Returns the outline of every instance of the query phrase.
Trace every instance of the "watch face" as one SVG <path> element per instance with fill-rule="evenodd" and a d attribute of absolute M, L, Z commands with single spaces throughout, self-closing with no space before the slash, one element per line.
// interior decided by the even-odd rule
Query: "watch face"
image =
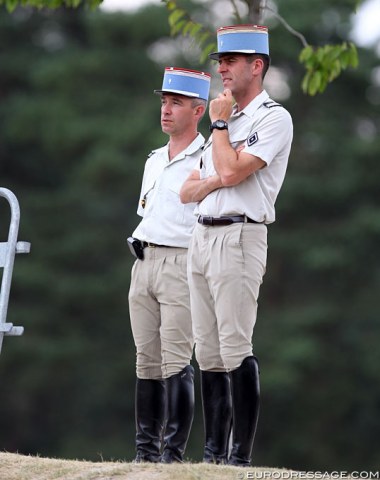
<path fill-rule="evenodd" d="M 210 126 L 210 131 L 212 132 L 215 128 L 219 130 L 228 129 L 228 123 L 223 120 L 215 120 Z"/>

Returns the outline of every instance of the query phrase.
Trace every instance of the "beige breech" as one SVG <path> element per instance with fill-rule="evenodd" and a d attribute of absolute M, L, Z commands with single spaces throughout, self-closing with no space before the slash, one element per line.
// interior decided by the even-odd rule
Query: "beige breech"
<path fill-rule="evenodd" d="M 267 228 L 264 224 L 236 223 L 228 226 L 210 226 L 196 225 L 189 249 L 188 272 L 196 358 L 201 370 L 216 371 L 229 371 L 238 368 L 245 358 L 252 355 L 252 336 L 256 319 L 259 290 L 266 268 L 267 246 Z"/>
<path fill-rule="evenodd" d="M 185 366 L 189 365 L 193 350 L 193 341 L 187 277 L 187 249 L 181 248 L 158 247 L 152 248 L 144 248 L 144 261 L 136 260 L 132 269 L 131 282 L 129 294 L 129 305 L 131 325 L 137 353 L 136 369 L 138 379 L 156 379 L 167 378 L 181 371 Z"/>

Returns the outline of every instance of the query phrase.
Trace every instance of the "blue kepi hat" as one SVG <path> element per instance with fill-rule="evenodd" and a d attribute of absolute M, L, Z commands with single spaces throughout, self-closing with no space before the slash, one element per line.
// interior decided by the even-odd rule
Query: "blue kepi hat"
<path fill-rule="evenodd" d="M 234 26 L 230 26 L 220 27 L 217 31 L 217 37 L 218 51 L 214 52 L 209 55 L 210 59 L 218 60 L 221 55 L 230 53 L 245 54 L 261 54 L 269 56 L 269 46 L 268 29 L 266 26 L 252 25 L 236 25 Z"/>
<path fill-rule="evenodd" d="M 173 67 L 166 67 L 164 75 L 162 89 L 160 90 L 154 90 L 155 93 L 169 93 L 182 95 L 193 98 L 199 98 L 208 101 L 211 77 L 209 73 L 199 71 Z"/>

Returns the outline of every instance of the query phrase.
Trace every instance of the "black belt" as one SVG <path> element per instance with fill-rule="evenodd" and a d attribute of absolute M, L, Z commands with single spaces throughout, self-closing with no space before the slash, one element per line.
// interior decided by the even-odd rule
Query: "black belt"
<path fill-rule="evenodd" d="M 209 226 L 224 226 L 229 225 L 233 223 L 261 223 L 263 222 L 258 222 L 249 218 L 244 215 L 228 216 L 219 217 L 205 216 L 200 215 L 198 218 L 198 223 Z"/>
<path fill-rule="evenodd" d="M 141 241 L 142 247 L 144 248 L 148 247 L 153 248 L 159 247 L 170 248 L 172 248 L 166 245 L 162 245 L 156 244 L 151 242 Z"/>

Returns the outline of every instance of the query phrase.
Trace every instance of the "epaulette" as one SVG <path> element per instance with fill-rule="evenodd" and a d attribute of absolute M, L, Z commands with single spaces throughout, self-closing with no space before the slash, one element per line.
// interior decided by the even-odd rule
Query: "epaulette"
<path fill-rule="evenodd" d="M 147 158 L 150 158 L 155 152 L 155 150 L 152 151 L 148 154 Z"/>
<path fill-rule="evenodd" d="M 282 105 L 278 103 L 273 101 L 274 100 L 270 100 L 268 101 L 263 103 L 263 105 L 267 108 L 279 107 L 283 107 Z"/>

